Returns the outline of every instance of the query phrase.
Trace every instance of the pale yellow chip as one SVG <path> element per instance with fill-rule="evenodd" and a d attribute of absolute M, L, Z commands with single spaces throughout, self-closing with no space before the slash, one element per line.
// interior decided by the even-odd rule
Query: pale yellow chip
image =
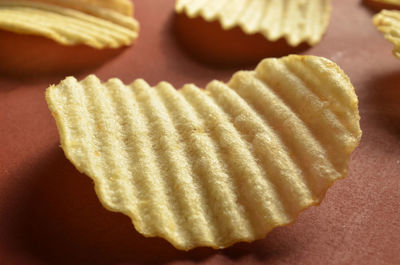
<path fill-rule="evenodd" d="M 127 0 L 114 0 L 109 2 L 100 0 L 38 0 L 40 1 L 28 0 L 22 1 L 18 0 L 12 1 L 0 0 L 0 29 L 22 34 L 38 35 L 52 39 L 64 45 L 72 45 L 85 44 L 98 49 L 107 48 L 118 48 L 122 46 L 130 45 L 138 36 L 139 24 L 131 15 L 133 7 L 131 3 Z"/>
<path fill-rule="evenodd" d="M 373 21 L 374 25 L 376 26 L 378 30 L 384 33 L 385 38 L 389 41 L 394 44 L 395 48 L 394 47 L 393 53 L 396 57 L 400 59 L 400 11 L 391 10 L 393 11 L 386 10 L 382 10 L 381 12 L 374 16 Z"/>
<path fill-rule="evenodd" d="M 259 33 L 263 35 L 270 41 L 275 41 L 281 38 L 285 38 L 288 44 L 294 47 L 305 42 L 312 46 L 318 43 L 321 39 L 328 26 L 330 18 L 331 8 L 330 0 L 177 0 L 175 9 L 177 13 L 183 13 L 192 19 L 199 16 L 208 21 L 219 21 L 223 29 L 228 30 L 238 25 L 246 34 L 252 34 Z"/>
<path fill-rule="evenodd" d="M 274 228 L 292 223 L 301 211 L 320 202 L 333 182 L 347 174 L 349 156 L 360 141 L 361 133 L 359 123 L 358 100 L 353 87 L 348 78 L 337 65 L 321 57 L 291 55 L 280 59 L 264 59 L 254 71 L 237 72 L 228 83 L 213 81 L 203 90 L 192 84 L 186 85 L 179 91 L 164 81 L 153 88 L 140 79 L 127 86 L 116 78 L 104 83 L 92 75 L 80 82 L 71 77 L 47 89 L 46 99 L 59 129 L 61 144 L 66 156 L 76 167 L 94 180 L 97 196 L 107 209 L 128 215 L 139 232 L 148 237 L 159 236 L 165 238 L 177 248 L 185 250 L 201 246 L 223 248 L 240 241 L 251 241 L 262 238 Z"/>

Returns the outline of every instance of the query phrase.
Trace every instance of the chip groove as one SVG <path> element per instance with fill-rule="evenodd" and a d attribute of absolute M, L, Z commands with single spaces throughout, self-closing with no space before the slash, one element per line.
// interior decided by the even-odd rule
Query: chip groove
<path fill-rule="evenodd" d="M 307 127 L 316 140 L 320 145 L 325 147 L 327 157 L 334 167 L 335 168 L 340 168 L 344 165 L 337 165 L 332 147 L 341 148 L 345 146 L 345 142 L 343 138 L 346 138 L 348 133 L 332 112 L 326 108 L 327 104 L 323 102 L 309 88 L 305 87 L 301 80 L 294 75 L 287 71 L 287 69 L 284 64 L 280 64 L 276 62 L 271 61 L 271 65 L 264 66 L 274 72 L 274 78 L 263 78 L 264 82 L 270 83 L 270 87 L 274 87 L 275 94 L 279 97 L 292 112 L 296 113 L 301 122 Z M 281 87 L 291 87 L 297 83 L 298 89 L 294 90 L 292 89 L 282 90 Z M 332 131 L 338 132 L 332 134 Z"/>
<path fill-rule="evenodd" d="M 104 84 L 104 91 L 110 105 L 113 110 L 110 117 L 115 117 L 116 121 L 116 124 L 110 126 L 117 129 L 116 132 L 121 142 L 116 143 L 118 150 L 118 154 L 120 154 L 124 163 L 120 163 L 118 167 L 122 168 L 122 176 L 127 174 L 132 175 L 135 171 L 133 167 L 134 163 L 128 163 L 134 158 L 131 158 L 130 154 L 137 154 L 134 146 L 132 146 L 133 141 L 130 141 L 129 135 L 133 135 L 132 124 L 132 120 L 129 122 L 124 122 L 124 120 L 130 120 L 130 115 L 126 113 L 127 107 L 132 105 L 127 104 L 125 100 L 132 97 L 126 97 L 126 94 L 129 94 L 129 90 L 124 86 L 120 80 L 116 79 L 111 79 Z M 121 196 L 124 198 L 122 208 L 121 206 L 123 212 L 128 213 L 144 211 L 143 207 L 138 201 L 142 200 L 142 201 L 146 200 L 139 191 L 140 187 L 139 183 L 135 182 L 132 185 L 132 180 L 129 180 L 121 178 L 120 189 L 122 190 L 122 194 L 132 194 L 133 196 Z M 134 218 L 136 222 L 140 223 L 144 222 L 142 216 L 135 216 L 131 214 L 127 214 L 133 218 Z M 132 200 L 132 197 L 137 197 L 137 200 Z M 123 91 L 126 93 L 121 93 Z"/>
<path fill-rule="evenodd" d="M 192 106 L 196 111 L 203 122 L 204 125 L 211 144 L 218 160 L 218 170 L 223 178 L 223 185 L 227 186 L 228 190 L 224 197 L 218 198 L 222 201 L 227 200 L 227 196 L 229 196 L 230 203 L 224 202 L 224 206 L 220 210 L 225 216 L 224 218 L 225 224 L 218 227 L 222 232 L 222 236 L 232 235 L 235 237 L 240 237 L 248 240 L 254 232 L 248 219 L 246 219 L 246 213 L 244 207 L 238 202 L 242 201 L 240 197 L 242 194 L 238 191 L 241 187 L 236 178 L 231 178 L 231 176 L 237 174 L 234 170 L 234 165 L 230 163 L 229 159 L 222 149 L 229 149 L 229 143 L 221 143 L 224 139 L 226 128 L 218 126 L 224 122 L 221 115 L 215 111 L 215 106 L 209 98 L 197 87 L 193 85 L 187 85 L 182 88 L 182 93 L 185 98 Z M 226 224 L 227 220 L 225 219 L 229 219 L 229 225 Z M 219 192 L 213 191 L 214 194 Z M 225 210 L 229 208 L 229 212 Z"/>
<path fill-rule="evenodd" d="M 238 132 L 241 138 L 245 143 L 251 154 L 253 159 L 262 173 L 259 173 L 261 179 L 253 185 L 263 187 L 266 192 L 271 194 L 263 194 L 260 192 L 258 200 L 262 205 L 258 211 L 264 210 L 265 214 L 267 214 L 271 222 L 284 223 L 293 211 L 288 210 L 290 204 L 287 203 L 285 194 L 281 193 L 275 180 L 271 178 L 270 169 L 266 170 L 263 163 L 261 162 L 266 154 L 264 152 L 261 156 L 257 152 L 256 148 L 253 148 L 253 139 L 257 137 L 257 132 L 251 132 L 253 127 L 260 126 L 253 120 L 256 118 L 252 112 L 247 108 L 248 106 L 232 89 L 225 84 L 220 82 L 214 81 L 207 88 L 218 103 L 224 110 L 230 116 L 230 121 Z M 271 207 L 268 202 L 272 200 L 269 196 L 278 201 L 273 209 L 269 210 L 267 206 Z M 247 125 L 238 126 L 238 119 L 240 115 L 244 115 L 242 123 L 246 122 Z M 218 89 L 218 87 L 225 87 L 225 90 Z"/>
<path fill-rule="evenodd" d="M 274 131 L 279 143 L 283 143 L 280 147 L 288 154 L 288 156 L 297 167 L 301 164 L 294 160 L 299 154 L 290 155 L 296 152 L 296 149 L 291 142 L 292 134 L 285 126 L 281 126 L 286 118 L 281 119 L 280 115 L 286 107 L 282 106 L 282 102 L 277 101 L 274 97 L 275 95 L 272 89 L 268 85 L 258 78 L 252 73 L 247 77 L 247 73 L 239 73 L 234 76 L 229 85 L 232 89 L 238 93 L 264 122 L 264 126 L 270 126 L 272 131 Z M 299 181 L 295 181 L 299 192 L 302 193 L 302 200 L 297 197 L 299 201 L 306 204 L 311 202 L 313 199 L 311 195 L 308 191 L 313 191 L 313 188 L 310 183 L 301 173 L 296 176 L 301 179 Z M 267 105 L 259 104 L 259 99 L 274 101 L 275 108 L 279 108 L 280 111 L 276 111 L 273 107 L 269 109 Z M 252 95 L 245 89 L 249 85 L 253 87 Z M 295 185 L 292 182 L 292 189 Z M 248 83 L 242 81 L 246 79 Z M 288 192 L 287 194 L 292 194 L 292 192 Z M 299 205 L 299 206 L 303 207 L 303 205 Z M 247 78 L 243 76 L 246 75 Z"/>
<path fill-rule="evenodd" d="M 323 102 L 329 103 L 329 107 L 334 114 L 337 118 L 342 124 L 353 136 L 357 134 L 357 128 L 354 124 L 347 122 L 351 115 L 351 110 L 349 106 L 353 102 L 347 102 L 343 103 L 341 102 L 347 100 L 348 95 L 337 95 L 330 92 L 334 90 L 334 87 L 333 85 L 327 86 L 329 82 L 324 83 L 320 82 L 320 80 L 311 75 L 313 71 L 318 71 L 325 76 L 327 73 L 320 70 L 324 68 L 320 65 L 305 67 L 300 63 L 295 63 L 290 64 L 286 63 L 285 65 L 290 72 L 298 77 L 304 84 L 308 89 L 312 89 L 313 93 L 317 95 Z M 318 89 L 324 85 L 325 89 Z"/>
<path fill-rule="evenodd" d="M 230 172 L 238 171 L 238 176 L 233 178 L 238 178 L 238 183 L 242 183 L 238 187 L 238 195 L 240 203 L 248 214 L 256 218 L 247 218 L 253 222 L 252 226 L 255 233 L 265 232 L 265 226 L 258 224 L 260 219 L 268 218 L 272 222 L 281 223 L 283 219 L 287 219 L 283 208 L 280 203 L 272 204 L 270 202 L 275 200 L 278 195 L 271 182 L 267 181 L 266 173 L 260 165 L 256 161 L 257 159 L 254 152 L 246 138 L 243 132 L 236 127 L 233 119 L 234 115 L 221 104 L 214 96 L 213 90 L 218 86 L 218 82 L 214 81 L 209 84 L 206 89 L 211 93 L 205 95 L 211 97 L 217 113 L 221 115 L 222 119 L 221 123 L 229 123 L 231 128 L 230 132 L 232 136 L 227 136 L 237 143 L 241 143 L 239 147 L 233 148 L 237 146 L 232 144 L 227 153 L 232 153 L 232 157 L 228 157 L 225 161 L 232 161 L 233 156 L 243 161 L 246 166 L 242 175 L 242 170 L 236 170 L 233 167 Z M 225 100 L 229 100 L 228 93 L 222 92 L 226 97 Z M 253 188 L 253 191 L 250 195 L 247 191 Z M 231 172 L 230 176 L 235 176 Z"/>
<path fill-rule="evenodd" d="M 307 97 L 311 90 L 301 77 L 286 69 L 290 61 L 299 62 L 306 68 L 320 64 L 332 73 L 336 78 L 331 80 L 323 74 L 314 74 L 327 88 L 326 93 L 335 93 L 330 100 L 347 95 L 353 99 L 342 102 L 351 114 L 349 120 L 359 125 L 357 100 L 350 82 L 337 66 L 319 57 L 293 55 L 279 59 L 265 59 L 253 72 L 237 72 L 227 84 L 213 80 L 204 91 L 194 85 L 185 85 L 179 93 L 170 84 L 163 82 L 153 88 L 142 80 L 138 80 L 127 86 L 115 78 L 103 84 L 93 75 L 80 82 L 70 77 L 57 86 L 51 86 L 46 93 L 46 98 L 59 128 L 62 146 L 66 155 L 80 171 L 90 176 L 95 181 L 95 188 L 101 202 L 108 209 L 129 215 L 136 229 L 146 236 L 162 236 L 179 249 L 190 249 L 198 246 L 225 247 L 239 241 L 251 241 L 262 238 L 273 228 L 293 222 L 300 212 L 310 206 L 320 203 L 326 191 L 336 180 L 344 177 L 347 172 L 348 150 L 354 149 L 361 137 L 361 131 L 354 135 L 346 131 L 329 131 L 334 138 L 336 134 L 349 134 L 348 139 L 337 149 L 340 168 L 335 168 L 329 161 L 327 154 L 328 143 L 318 141 L 309 125 L 309 121 L 300 119 L 299 109 L 285 93 L 294 89 L 300 90 L 301 97 L 295 96 L 300 101 Z M 290 82 L 281 82 L 279 86 L 270 80 L 269 76 L 285 76 Z M 319 111 L 319 119 L 328 119 Z"/>
<path fill-rule="evenodd" d="M 164 219 L 158 215 L 156 211 L 149 211 L 149 209 L 157 209 L 159 203 L 156 203 L 152 194 L 157 191 L 149 189 L 146 183 L 150 183 L 149 177 L 141 172 L 152 168 L 151 167 L 152 162 L 150 157 L 147 157 L 148 152 L 144 151 L 150 146 L 149 140 L 146 136 L 148 133 L 145 126 L 135 126 L 135 123 L 142 125 L 144 122 L 142 117 L 142 113 L 139 109 L 135 94 L 131 87 L 127 87 L 118 80 L 119 85 L 117 101 L 121 107 L 121 121 L 125 119 L 124 130 L 127 134 L 126 138 L 131 137 L 130 141 L 126 139 L 127 151 L 131 154 L 130 161 L 136 161 L 136 163 L 129 163 L 132 173 L 137 175 L 137 178 L 131 178 L 129 186 L 138 196 L 133 199 L 138 204 L 138 211 L 142 213 L 141 215 L 136 215 L 129 209 L 127 209 L 127 215 L 131 217 L 136 228 L 143 233 L 147 235 L 157 235 L 154 227 L 145 225 L 147 223 L 151 223 L 151 219 L 158 225 L 164 225 L 160 222 Z M 137 218 L 137 216 L 143 217 L 143 221 L 141 218 Z M 163 213 L 160 210 L 158 213 Z"/>
<path fill-rule="evenodd" d="M 301 161 L 299 164 L 307 165 L 310 164 L 310 168 L 306 170 L 305 176 L 307 177 L 306 183 L 310 183 L 308 188 L 313 191 L 313 197 L 304 201 L 305 205 L 313 201 L 318 200 L 319 188 L 317 183 L 324 185 L 323 177 L 327 174 L 320 174 L 321 165 L 313 165 L 315 161 L 321 161 L 321 163 L 325 161 L 324 151 L 314 137 L 310 133 L 308 129 L 297 116 L 284 102 L 267 83 L 259 78 L 257 72 L 249 77 L 253 80 L 253 94 L 249 96 L 243 86 L 237 91 L 246 101 L 251 102 L 254 107 L 262 117 L 269 118 L 269 122 L 288 148 L 287 152 Z M 305 152 L 310 158 L 309 160 L 303 158 Z M 268 105 L 264 102 L 273 102 L 273 105 Z M 317 176 L 319 181 L 315 181 L 315 176 Z M 232 86 L 234 90 L 236 88 Z"/>
<path fill-rule="evenodd" d="M 179 144 L 182 145 L 183 154 L 180 160 L 189 166 L 189 172 L 186 172 L 187 177 L 191 178 L 192 182 L 190 183 L 185 182 L 186 185 L 189 184 L 192 190 L 191 195 L 195 197 L 193 200 L 197 202 L 197 205 L 187 206 L 194 209 L 196 215 L 201 215 L 197 218 L 203 219 L 201 225 L 205 235 L 203 239 L 199 238 L 195 239 L 202 241 L 206 244 L 211 242 L 215 242 L 218 229 L 211 231 L 214 226 L 213 225 L 216 221 L 215 214 L 211 206 L 213 202 L 206 198 L 210 198 L 208 191 L 201 175 L 196 168 L 192 160 L 188 159 L 190 153 L 194 153 L 190 149 L 201 149 L 201 147 L 196 144 L 192 134 L 187 132 L 195 129 L 197 127 L 186 126 L 191 124 L 197 117 L 190 117 L 189 106 L 181 106 L 187 102 L 183 100 L 181 95 L 177 93 L 171 85 L 167 83 L 161 83 L 155 91 L 159 96 L 167 111 L 169 116 L 175 127 L 175 132 L 177 136 Z M 189 139 L 190 145 L 184 139 Z M 175 102 L 175 105 L 171 105 L 171 102 Z"/>
<path fill-rule="evenodd" d="M 156 117 L 157 113 L 153 113 L 157 110 L 157 103 L 150 93 L 151 88 L 145 81 L 141 80 L 133 86 L 134 91 L 137 95 L 137 102 L 144 121 L 144 125 L 148 133 L 143 137 L 146 137 L 149 144 L 149 152 L 152 157 L 149 167 L 156 168 L 155 172 L 149 175 L 149 183 L 158 184 L 157 193 L 151 192 L 152 196 L 159 197 L 157 201 L 161 206 L 158 207 L 164 209 L 163 222 L 161 222 L 161 226 L 156 228 L 156 231 L 162 235 L 164 234 L 166 237 L 176 241 L 176 244 L 186 244 L 182 240 L 190 236 L 188 233 L 186 226 L 180 226 L 177 216 L 179 212 L 178 202 L 173 199 L 174 193 L 169 176 L 162 175 L 164 172 L 167 173 L 169 169 L 163 163 L 162 155 L 165 151 L 163 147 L 167 143 L 161 139 L 157 139 L 152 132 L 157 131 L 162 125 L 157 124 L 160 122 Z M 166 226 L 169 228 L 164 231 L 162 229 Z"/>
<path fill-rule="evenodd" d="M 357 132 L 355 126 L 347 122 L 351 114 L 349 113 L 350 109 L 346 110 L 342 103 L 341 106 L 332 108 L 336 102 L 340 100 L 336 97 L 329 98 L 329 92 L 327 97 L 322 93 L 325 89 L 318 89 L 317 85 L 310 82 L 300 75 L 292 71 L 288 65 L 284 65 L 289 72 L 289 75 L 295 79 L 297 79 L 297 83 L 301 84 L 302 89 L 300 91 L 304 92 L 304 101 L 311 99 L 306 93 L 307 91 L 317 98 L 322 103 L 321 112 L 323 112 L 326 118 L 319 121 L 315 121 L 313 125 L 309 124 L 309 128 L 314 127 L 315 132 L 319 130 L 321 126 L 330 127 L 329 130 L 334 131 L 332 130 L 341 131 L 336 135 L 340 135 L 342 137 L 336 136 L 332 137 L 328 134 L 320 138 L 323 145 L 327 147 L 328 153 L 331 152 L 335 153 L 334 147 L 338 148 L 351 152 L 351 150 L 346 150 L 345 138 L 350 140 Z M 325 85 L 323 86 L 328 90 L 337 90 L 333 86 Z M 340 168 L 344 165 L 336 165 L 335 168 Z M 333 158 L 330 160 L 334 160 L 335 155 L 329 155 Z"/>
<path fill-rule="evenodd" d="M 321 39 L 329 24 L 331 8 L 330 0 L 237 0 L 227 1 L 205 0 L 200 1 L 196 0 L 177 0 L 175 9 L 178 14 L 185 13 L 189 18 L 201 17 L 207 21 L 219 21 L 223 29 L 228 30 L 238 25 L 246 34 L 251 34 L 260 33 L 270 41 L 275 41 L 281 38 L 285 38 L 289 45 L 295 47 L 305 42 L 312 46 L 318 43 Z M 216 2 L 222 2 L 218 6 Z"/>
<path fill-rule="evenodd" d="M 161 170 L 164 175 L 159 177 L 169 180 L 169 185 L 165 185 L 170 189 L 169 193 L 172 201 L 176 203 L 175 210 L 177 216 L 184 216 L 185 222 L 179 224 L 179 218 L 175 218 L 180 227 L 184 227 L 185 233 L 189 235 L 188 241 L 198 240 L 192 231 L 203 231 L 204 235 L 209 234 L 205 219 L 201 209 L 197 207 L 199 204 L 197 199 L 191 194 L 196 194 L 190 174 L 187 163 L 185 164 L 186 157 L 183 153 L 184 151 L 177 136 L 175 125 L 157 91 L 161 89 L 162 83 L 155 87 L 145 89 L 148 93 L 148 98 L 152 103 L 147 105 L 152 109 L 148 112 L 152 115 L 152 120 L 158 121 L 152 123 L 156 126 L 153 131 L 164 131 L 163 136 L 158 140 L 161 144 L 161 150 L 156 153 L 160 153 L 160 157 L 167 157 L 166 162 Z M 198 218 L 197 211 L 200 211 L 200 219 Z M 183 210 L 187 208 L 187 213 Z M 164 159 L 158 159 L 160 162 Z M 153 142 L 158 141 L 153 139 Z"/>
<path fill-rule="evenodd" d="M 107 185 L 109 188 L 106 190 L 111 199 L 111 203 L 110 208 L 114 208 L 121 204 L 124 204 L 123 199 L 121 197 L 119 181 L 121 174 L 115 174 L 113 170 L 120 170 L 117 166 L 116 160 L 112 153 L 116 153 L 114 149 L 110 155 L 109 149 L 113 149 L 113 145 L 111 143 L 108 121 L 109 120 L 102 118 L 109 114 L 109 109 L 107 105 L 107 98 L 102 95 L 104 89 L 99 80 L 93 76 L 88 76 L 90 77 L 82 81 L 82 84 L 79 84 L 79 96 L 81 97 L 83 105 L 83 111 L 88 114 L 86 121 L 88 131 L 93 133 L 90 137 L 90 141 L 96 146 L 93 158 L 97 161 L 98 166 L 94 167 L 95 171 L 96 177 L 102 179 L 106 179 Z M 98 139 L 105 139 L 105 141 L 101 141 Z"/>
<path fill-rule="evenodd" d="M 304 92 L 298 87 L 301 87 L 301 83 L 296 82 L 297 88 L 293 90 L 294 82 L 289 82 L 289 80 L 294 77 L 287 74 L 289 73 L 283 73 L 284 69 L 276 60 L 270 60 L 268 65 L 259 64 L 259 68 L 264 67 L 270 69 L 271 72 L 275 74 L 273 79 L 270 75 L 261 75 L 262 71 L 256 71 L 258 79 L 266 84 L 271 88 L 271 92 L 276 99 L 281 102 L 283 108 L 287 109 L 288 113 L 294 120 L 294 127 L 302 127 L 303 132 L 302 135 L 306 136 L 311 141 L 314 146 L 318 148 L 320 154 L 324 160 L 333 165 L 332 160 L 333 158 L 328 155 L 327 150 L 323 148 L 324 144 L 321 139 L 321 137 L 318 133 L 318 125 L 316 128 L 311 120 L 304 117 L 308 113 L 302 109 L 306 106 L 304 100 L 308 99 L 299 97 Z M 320 110 L 313 107 L 310 112 L 315 115 L 316 118 L 322 118 L 318 116 Z M 293 96 L 290 98 L 291 95 L 287 94 L 288 90 L 294 91 Z M 285 90 L 281 88 L 289 88 Z M 334 166 L 333 169 L 337 169 Z"/>
<path fill-rule="evenodd" d="M 209 137 L 204 129 L 204 120 L 200 119 L 200 114 L 181 93 L 176 93 L 175 89 L 171 92 L 171 96 L 174 95 L 177 100 L 172 101 L 172 98 L 166 99 L 171 108 L 176 108 L 176 115 L 184 120 L 178 123 L 184 127 L 189 126 L 187 130 L 181 127 L 180 130 L 186 132 L 187 137 L 188 147 L 191 148 L 191 152 L 195 156 L 192 160 L 193 173 L 198 176 L 199 180 L 203 183 L 201 185 L 204 195 L 206 196 L 203 200 L 207 201 L 211 208 L 210 212 L 212 216 L 212 221 L 217 223 L 213 226 L 214 236 L 218 243 L 222 236 L 219 230 L 223 231 L 227 229 L 226 222 L 222 222 L 216 218 L 220 214 L 218 208 L 215 208 L 216 204 L 215 201 L 221 201 L 224 205 L 220 208 L 227 209 L 233 206 L 225 203 L 227 197 L 229 201 L 233 201 L 230 197 L 235 194 L 232 192 L 233 188 L 229 188 L 230 184 L 229 182 L 225 185 L 227 177 L 222 166 L 219 165 L 220 161 L 218 153 L 215 152 L 215 145 Z M 198 163 L 199 160 L 206 160 L 205 163 Z M 195 133 L 188 132 L 188 130 L 193 130 Z M 226 187 L 227 185 L 229 190 L 225 192 Z M 222 190 L 222 192 L 214 192 L 217 190 Z M 209 153 L 205 152 L 207 150 L 211 150 Z M 233 207 L 233 211 L 238 210 Z M 235 228 L 232 225 L 230 229 Z M 217 160 L 213 158 L 217 156 Z M 165 90 L 160 92 L 165 93 Z M 201 172 L 205 170 L 208 172 Z M 178 99 L 180 103 L 177 103 Z"/>
<path fill-rule="evenodd" d="M 88 113 L 90 115 L 88 124 L 91 128 L 87 129 L 98 133 L 94 135 L 94 139 L 105 139 L 105 141 L 99 142 L 96 145 L 101 149 L 97 152 L 105 155 L 99 156 L 101 165 L 106 165 L 111 169 L 104 168 L 99 177 L 109 179 L 109 186 L 114 193 L 115 201 L 112 205 L 125 205 L 124 198 L 120 192 L 123 187 L 120 182 L 120 176 L 127 174 L 120 169 L 126 165 L 118 163 L 121 158 L 118 146 L 121 142 L 118 138 L 114 140 L 114 139 L 121 130 L 115 127 L 119 125 L 110 117 L 115 117 L 108 97 L 106 94 L 104 87 L 98 79 L 93 76 L 85 80 L 82 85 L 87 93 L 83 93 L 83 100 Z M 118 156 L 114 156 L 111 154 L 118 154 Z M 112 132 L 110 128 L 114 128 Z"/>
<path fill-rule="evenodd" d="M 298 198 L 302 194 L 297 194 L 289 184 L 296 183 L 299 190 L 309 189 L 307 183 L 304 183 L 304 179 L 301 179 L 302 173 L 298 171 L 298 167 L 291 157 L 287 156 L 286 153 L 281 154 L 271 153 L 270 149 L 278 150 L 282 149 L 290 153 L 290 149 L 284 145 L 278 135 L 271 129 L 266 120 L 257 113 L 253 106 L 238 94 L 233 85 L 230 87 L 220 82 L 221 87 L 223 84 L 227 88 L 223 93 L 215 91 L 211 88 L 211 93 L 218 93 L 224 95 L 224 93 L 234 93 L 237 97 L 234 102 L 229 103 L 229 98 L 224 97 L 218 102 L 222 106 L 230 103 L 229 108 L 236 111 L 242 115 L 247 114 L 243 119 L 243 123 L 247 123 L 242 130 L 242 136 L 246 131 L 250 131 L 252 127 L 256 127 L 258 132 L 254 132 L 252 141 L 247 141 L 249 145 L 253 145 L 255 155 L 255 159 L 269 177 L 268 181 L 274 186 L 282 206 L 277 207 L 282 209 L 283 215 L 277 218 L 284 222 L 290 216 L 299 211 Z M 296 194 L 296 197 L 288 198 L 287 194 Z M 281 174 L 281 178 L 272 178 L 271 176 Z M 231 80 L 235 80 L 241 74 L 236 74 Z M 287 178 L 293 180 L 288 182 Z M 285 156 L 281 160 L 280 156 Z M 256 148 L 260 146 L 265 148 Z M 237 123 L 233 122 L 234 126 Z M 280 166 L 279 164 L 285 164 Z M 238 84 L 239 82 L 234 83 Z"/>

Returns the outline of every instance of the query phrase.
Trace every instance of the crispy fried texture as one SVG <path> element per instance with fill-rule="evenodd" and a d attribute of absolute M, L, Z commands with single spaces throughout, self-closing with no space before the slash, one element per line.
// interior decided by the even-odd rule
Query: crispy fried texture
<path fill-rule="evenodd" d="M 97 196 L 107 209 L 128 215 L 139 232 L 148 237 L 161 236 L 179 249 L 186 250 L 201 246 L 224 248 L 241 241 L 249 242 L 265 237 L 273 228 L 294 222 L 299 213 L 309 207 L 320 203 L 329 187 L 337 180 L 346 177 L 349 157 L 361 138 L 357 96 L 348 78 L 337 65 L 326 59 L 319 57 L 293 55 L 279 59 L 265 59 L 252 71 L 237 72 L 228 83 L 213 81 L 203 90 L 192 84 L 186 85 L 179 91 L 164 81 L 152 88 L 141 78 L 126 86 L 117 78 L 104 83 L 92 75 L 80 82 L 70 76 L 59 84 L 48 88 L 46 99 L 59 129 L 61 144 L 66 156 L 76 167 L 94 180 Z"/>

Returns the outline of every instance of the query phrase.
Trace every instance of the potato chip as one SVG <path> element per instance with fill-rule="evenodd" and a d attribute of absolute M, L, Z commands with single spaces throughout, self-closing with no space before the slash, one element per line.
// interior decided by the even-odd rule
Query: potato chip
<path fill-rule="evenodd" d="M 389 41 L 394 44 L 395 48 L 394 47 L 393 53 L 396 57 L 400 59 L 400 11 L 396 11 L 382 10 L 381 12 L 374 16 L 373 21 L 374 25 L 376 26 L 378 30 L 384 33 L 385 38 Z"/>
<path fill-rule="evenodd" d="M 337 65 L 321 57 L 291 55 L 280 59 L 264 59 L 254 71 L 237 72 L 228 83 L 213 81 L 203 90 L 192 84 L 186 85 L 179 91 L 168 83 L 162 82 L 153 88 L 140 79 L 127 86 L 116 78 L 104 83 L 92 75 L 80 82 L 70 76 L 58 85 L 47 88 L 46 99 L 59 129 L 61 144 L 66 156 L 78 169 L 94 179 L 97 196 L 107 209 L 128 215 L 139 232 L 148 237 L 159 236 L 165 238 L 177 248 L 185 250 L 200 246 L 223 248 L 240 241 L 251 241 L 262 238 L 275 227 L 291 224 L 302 210 L 320 203 L 329 187 L 338 179 L 345 177 L 350 154 L 360 141 L 361 133 L 359 125 L 358 100 L 353 87 L 348 78 Z"/>
<path fill-rule="evenodd" d="M 321 39 L 328 26 L 330 18 L 331 8 L 330 0 L 235 0 L 231 1 L 221 0 L 207 0 L 203 1 L 193 0 L 176 0 L 176 12 L 180 14 L 183 13 L 191 18 L 200 17 L 209 22 L 218 20 L 224 30 L 228 30 L 238 25 L 246 34 L 252 34 L 259 33 L 263 35 L 270 41 L 276 41 L 281 38 L 285 38 L 289 45 L 295 47 L 305 42 L 312 46 L 318 43 Z"/>
<path fill-rule="evenodd" d="M 137 38 L 139 27 L 138 22 L 128 15 L 132 13 L 132 4 L 126 0 L 115 0 L 111 1 L 89 0 L 80 1 L 76 0 L 48 0 L 32 1 L 34 0 L 22 1 L 19 0 L 13 1 L 0 0 L 0 29 L 22 34 L 38 35 L 52 39 L 64 45 L 72 45 L 85 44 L 98 49 L 107 48 L 118 48 L 125 45 L 130 45 Z"/>

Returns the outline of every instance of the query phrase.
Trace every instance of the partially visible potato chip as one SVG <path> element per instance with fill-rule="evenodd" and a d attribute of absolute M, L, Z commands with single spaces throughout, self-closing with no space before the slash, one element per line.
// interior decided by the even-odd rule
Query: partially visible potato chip
<path fill-rule="evenodd" d="M 178 14 L 185 13 L 189 18 L 201 17 L 208 22 L 218 20 L 224 30 L 239 26 L 246 34 L 252 34 L 259 33 L 263 35 L 270 41 L 276 41 L 281 38 L 285 38 L 289 45 L 295 47 L 305 42 L 312 46 L 318 43 L 321 39 L 328 26 L 330 18 L 331 8 L 330 0 L 235 0 L 231 1 L 221 0 L 207 0 L 203 1 L 193 0 L 177 0 L 175 9 Z"/>
<path fill-rule="evenodd" d="M 12 1 L 4 0 L 0 0 L 0 29 L 22 34 L 38 35 L 52 39 L 64 45 L 70 45 L 85 44 L 98 49 L 107 48 L 118 48 L 122 46 L 129 45 L 138 37 L 139 23 L 132 18 L 132 3 L 127 0 L 115 0 L 111 1 L 91 0 L 28 0 L 22 1 L 18 0 Z"/>
<path fill-rule="evenodd" d="M 301 211 L 320 202 L 333 182 L 347 174 L 349 156 L 360 141 L 361 133 L 359 123 L 358 100 L 353 87 L 348 78 L 337 65 L 321 57 L 291 55 L 280 59 L 264 59 L 254 71 L 237 72 L 228 84 L 213 80 L 204 91 L 192 84 L 186 85 L 179 91 L 165 81 L 152 88 L 141 78 L 126 87 L 118 78 L 104 83 L 92 75 L 80 82 L 70 76 L 58 85 L 49 87 L 46 93 L 46 99 L 59 129 L 61 144 L 66 156 L 76 167 L 94 180 L 97 196 L 107 209 L 128 215 L 139 232 L 148 237 L 159 236 L 165 238 L 177 248 L 185 250 L 201 246 L 223 248 L 240 241 L 252 241 L 262 238 L 275 227 L 292 223 Z"/>
<path fill-rule="evenodd" d="M 394 47 L 393 53 L 396 57 L 400 59 L 400 11 L 396 11 L 382 10 L 381 12 L 374 16 L 373 21 L 374 25 L 376 26 L 378 30 L 384 33 L 385 38 L 389 41 L 394 44 L 395 48 Z"/>

